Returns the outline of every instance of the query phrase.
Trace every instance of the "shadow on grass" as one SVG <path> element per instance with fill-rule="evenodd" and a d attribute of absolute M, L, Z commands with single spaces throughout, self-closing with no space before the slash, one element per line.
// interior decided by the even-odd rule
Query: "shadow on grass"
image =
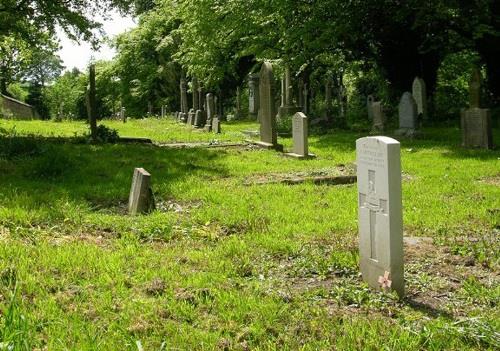
<path fill-rule="evenodd" d="M 0 146 L 10 145 L 7 155 L 0 153 L 0 171 L 3 175 L 0 179 L 0 195 L 7 199 L 18 197 L 25 199 L 20 205 L 24 208 L 36 207 L 42 203 L 46 206 L 61 199 L 66 199 L 91 205 L 110 206 L 127 201 L 134 168 L 143 167 L 152 174 L 154 190 L 162 197 L 172 193 L 177 185 L 187 177 L 201 175 L 212 178 L 227 177 L 228 173 L 222 162 L 226 154 L 225 152 L 203 149 L 170 149 L 160 148 L 153 145 L 135 144 L 105 144 L 93 145 L 75 142 L 74 138 L 17 137 L 0 137 Z"/>

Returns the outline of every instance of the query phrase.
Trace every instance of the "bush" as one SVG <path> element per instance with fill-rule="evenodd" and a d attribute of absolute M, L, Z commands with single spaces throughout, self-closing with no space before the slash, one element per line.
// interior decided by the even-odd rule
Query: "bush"
<path fill-rule="evenodd" d="M 119 139 L 119 135 L 117 131 L 117 130 L 109 128 L 103 125 L 99 125 L 97 128 L 97 135 L 96 137 L 98 142 L 103 143 L 114 143 L 118 141 Z"/>

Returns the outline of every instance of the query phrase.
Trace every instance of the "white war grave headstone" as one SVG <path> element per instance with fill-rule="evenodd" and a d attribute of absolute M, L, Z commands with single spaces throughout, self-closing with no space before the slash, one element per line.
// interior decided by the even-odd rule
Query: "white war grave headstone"
<path fill-rule="evenodd" d="M 401 298 L 404 294 L 404 274 L 402 204 L 400 143 L 392 138 L 378 136 L 361 138 L 356 141 L 358 190 L 358 206 L 360 267 L 363 279 L 372 288 L 384 290 L 395 290 Z"/>

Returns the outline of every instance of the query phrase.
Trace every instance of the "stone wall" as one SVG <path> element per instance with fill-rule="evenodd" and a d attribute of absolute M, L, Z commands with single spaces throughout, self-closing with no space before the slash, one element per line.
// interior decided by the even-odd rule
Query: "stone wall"
<path fill-rule="evenodd" d="M 14 119 L 19 120 L 25 120 L 38 119 L 39 117 L 36 111 L 32 106 L 4 95 L 0 94 L 0 118 Z"/>

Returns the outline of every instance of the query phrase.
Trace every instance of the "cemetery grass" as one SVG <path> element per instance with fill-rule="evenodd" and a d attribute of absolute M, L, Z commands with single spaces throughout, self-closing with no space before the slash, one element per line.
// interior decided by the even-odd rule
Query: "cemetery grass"
<path fill-rule="evenodd" d="M 310 136 L 310 146 L 317 159 L 304 161 L 286 158 L 277 153 L 248 147 L 220 149 L 170 149 L 152 145 L 126 144 L 91 145 L 72 142 L 71 135 L 85 132 L 85 125 L 71 122 L 16 122 L 16 135 L 5 131 L 0 138 L 0 348 L 16 350 L 34 349 L 129 350 L 258 349 L 262 350 L 377 349 L 399 350 L 446 349 L 458 350 L 497 349 L 500 345 L 499 229 L 500 225 L 500 151 L 461 150 L 458 129 L 427 129 L 425 139 L 402 141 L 403 196 L 405 237 L 410 238 L 405 247 L 407 297 L 401 301 L 392 295 L 370 291 L 358 276 L 356 185 L 332 186 L 307 183 L 292 186 L 282 184 L 252 185 L 253 180 L 269 177 L 333 174 L 351 165 L 355 158 L 354 141 L 364 134 L 336 131 L 331 134 Z M 142 120 L 120 125 L 116 122 L 105 122 L 125 135 L 149 137 L 156 141 L 210 141 L 214 134 L 200 134 L 186 140 L 186 126 L 164 121 Z M 125 211 L 134 167 L 143 167 L 152 173 L 157 210 L 147 216 L 129 217 Z M 241 141 L 240 129 L 256 129 L 254 122 L 239 122 L 224 126 L 220 140 Z M 0 121 L 0 128 L 11 129 L 14 123 Z M 279 139 L 289 149 L 290 139 Z M 65 138 L 46 139 L 55 133 Z"/>

